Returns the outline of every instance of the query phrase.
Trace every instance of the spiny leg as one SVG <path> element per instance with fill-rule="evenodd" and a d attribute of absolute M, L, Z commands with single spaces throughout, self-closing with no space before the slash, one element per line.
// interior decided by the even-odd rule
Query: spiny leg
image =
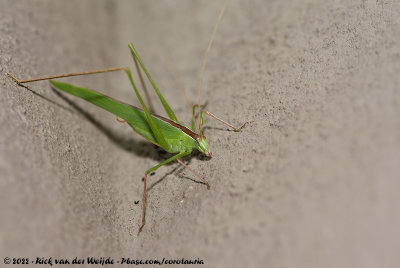
<path fill-rule="evenodd" d="M 187 155 L 190 154 L 190 150 L 189 152 L 183 151 L 185 152 L 181 152 L 171 157 L 157 165 L 152 168 L 149 169 L 145 172 L 143 180 L 144 182 L 143 198 L 142 211 L 142 223 L 139 229 L 138 234 L 141 232 L 145 224 L 146 208 L 147 192 L 146 188 L 147 184 L 147 175 L 153 171 L 166 164 L 176 159 L 178 160 L 178 159 Z"/>
<path fill-rule="evenodd" d="M 208 190 L 210 189 L 210 186 L 208 182 L 200 175 L 194 170 L 192 169 L 183 162 L 182 160 L 178 159 L 177 158 L 177 162 L 178 162 L 183 166 L 190 171 L 206 185 Z"/>

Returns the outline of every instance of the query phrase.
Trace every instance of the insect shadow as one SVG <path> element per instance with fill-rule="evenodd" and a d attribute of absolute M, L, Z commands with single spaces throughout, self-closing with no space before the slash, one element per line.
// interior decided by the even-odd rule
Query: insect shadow
<path fill-rule="evenodd" d="M 31 89 L 27 86 L 22 84 L 17 85 L 24 88 L 27 90 L 36 96 L 37 96 L 55 105 L 60 108 L 69 112 L 73 112 L 73 110 L 63 105 L 58 103 L 43 95 L 38 93 L 35 91 Z"/>

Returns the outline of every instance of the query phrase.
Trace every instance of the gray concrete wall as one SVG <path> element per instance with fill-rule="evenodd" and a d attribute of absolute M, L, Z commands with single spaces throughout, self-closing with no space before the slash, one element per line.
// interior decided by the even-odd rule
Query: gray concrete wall
<path fill-rule="evenodd" d="M 212 190 L 193 182 L 193 175 L 174 164 L 159 169 L 149 182 L 147 225 L 141 235 L 137 236 L 141 213 L 141 202 L 135 206 L 135 200 L 141 200 L 143 171 L 161 161 L 163 156 L 127 126 L 116 122 L 113 116 L 87 103 L 51 90 L 47 82 L 32 83 L 26 88 L 16 86 L 3 72 L 8 69 L 20 78 L 132 64 L 127 45 L 132 40 L 166 98 L 185 123 L 191 118 L 168 66 L 168 58 L 172 58 L 191 99 L 196 101 L 196 91 L 203 56 L 222 2 L 186 1 L 13 1 L 0 0 L 0 68 L 1 72 L 0 123 L 0 240 L 1 257 L 74 257 L 101 256 L 143 258 L 201 258 L 210 267 L 394 267 L 399 265 L 398 249 L 400 245 L 399 189 L 400 129 L 399 77 L 400 69 L 400 7 L 397 1 L 230 1 L 210 54 L 203 95 L 208 102 L 208 109 L 234 124 L 250 122 L 242 133 L 233 133 L 208 118 L 206 132 L 214 157 L 209 162 L 197 157 L 190 158 L 190 166 L 209 180 Z M 64 80 L 95 89 L 134 104 L 138 103 L 123 74 L 105 74 Z"/>

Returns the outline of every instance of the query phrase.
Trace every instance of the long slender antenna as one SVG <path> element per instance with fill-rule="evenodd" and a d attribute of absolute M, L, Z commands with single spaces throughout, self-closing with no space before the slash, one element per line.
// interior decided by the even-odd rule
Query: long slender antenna
<path fill-rule="evenodd" d="M 210 50 L 217 31 L 219 25 L 228 2 L 228 0 L 224 1 L 224 5 L 220 12 L 219 16 L 215 25 L 213 31 L 211 38 L 206 51 L 205 54 L 201 71 L 199 86 L 198 93 L 198 108 L 199 112 L 201 108 L 201 103 L 200 105 L 201 100 L 201 96 L 203 81 L 205 70 L 206 65 L 208 57 L 209 52 Z M 193 114 L 193 120 L 195 119 Z"/>
<path fill-rule="evenodd" d="M 86 75 L 100 73 L 118 71 L 125 70 L 128 68 L 126 67 L 117 67 L 115 68 L 111 68 L 89 71 L 74 73 L 70 73 L 58 75 L 42 77 L 35 78 L 23 80 L 21 80 L 17 78 L 8 72 L 6 72 L 9 77 L 19 84 L 25 83 L 51 79 L 67 77 L 83 75 Z"/>
<path fill-rule="evenodd" d="M 167 64 L 168 69 L 172 75 L 177 85 L 181 91 L 183 95 L 186 105 L 186 106 L 190 113 L 192 109 L 186 93 L 186 91 L 183 85 L 183 83 L 175 64 L 173 62 L 169 54 L 163 47 L 159 47 L 158 50 L 159 50 L 159 54 L 164 60 Z"/>

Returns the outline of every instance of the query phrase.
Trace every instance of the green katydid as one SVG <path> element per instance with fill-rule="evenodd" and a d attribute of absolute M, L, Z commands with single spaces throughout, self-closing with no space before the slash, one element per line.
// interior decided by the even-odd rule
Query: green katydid
<path fill-rule="evenodd" d="M 220 13 L 219 17 L 216 24 L 204 59 L 199 89 L 199 100 L 198 105 L 192 105 L 192 124 L 190 128 L 179 122 L 174 113 L 154 82 L 138 54 L 132 43 L 128 45 L 136 66 L 140 79 L 145 91 L 145 86 L 139 69 L 139 65 L 145 73 L 162 104 L 169 118 L 166 118 L 151 112 L 154 109 L 148 109 L 141 96 L 134 82 L 130 69 L 126 67 L 111 68 L 86 72 L 64 74 L 23 80 L 18 79 L 9 73 L 7 73 L 14 81 L 20 84 L 42 80 L 50 80 L 51 85 L 56 89 L 63 91 L 87 101 L 113 114 L 122 119 L 131 126 L 133 130 L 149 141 L 165 150 L 165 151 L 174 155 L 157 165 L 145 171 L 143 179 L 144 183 L 142 213 L 142 219 L 139 234 L 145 225 L 146 207 L 146 189 L 147 175 L 164 165 L 175 160 L 177 161 L 202 181 L 209 189 L 210 187 L 207 181 L 196 172 L 185 164 L 180 158 L 190 154 L 195 149 L 210 157 L 212 156 L 208 143 L 202 131 L 204 114 L 214 118 L 233 129 L 236 132 L 241 131 L 245 124 L 237 128 L 217 117 L 211 113 L 205 110 L 201 110 L 200 101 L 200 95 L 203 75 L 209 51 L 224 10 L 225 5 Z M 85 75 L 105 72 L 120 71 L 125 71 L 140 103 L 141 108 L 123 102 L 90 89 L 52 80 L 50 79 L 80 75 Z M 195 115 L 196 107 L 200 110 L 199 117 L 198 133 L 196 133 Z"/>

